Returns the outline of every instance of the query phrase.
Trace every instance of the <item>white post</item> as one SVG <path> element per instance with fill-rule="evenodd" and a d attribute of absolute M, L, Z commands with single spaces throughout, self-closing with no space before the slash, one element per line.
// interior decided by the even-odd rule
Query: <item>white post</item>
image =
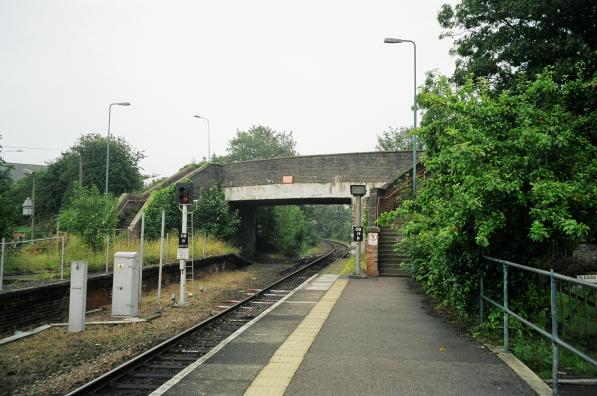
<path fill-rule="evenodd" d="M 57 219 L 56 228 L 56 237 L 59 237 L 59 230 L 60 232 L 59 225 L 59 218 Z M 56 253 L 58 249 L 57 243 L 56 246 Z"/>
<path fill-rule="evenodd" d="M 61 280 L 65 279 L 64 278 L 64 263 L 65 245 L 65 237 L 63 234 L 62 238 L 61 251 Z"/>
<path fill-rule="evenodd" d="M 145 214 L 146 213 L 142 212 L 141 223 L 141 235 L 140 248 L 139 271 L 139 286 L 138 290 L 139 290 L 138 298 L 139 304 L 141 303 L 142 291 L 142 278 L 144 259 L 144 236 L 145 218 Z"/>
<path fill-rule="evenodd" d="M 191 260 L 194 260 L 194 221 L 193 212 L 191 212 Z"/>
<path fill-rule="evenodd" d="M 165 260 L 167 263 L 169 256 L 169 233 L 166 233 L 166 239 L 165 256 Z"/>
<path fill-rule="evenodd" d="M 161 305 L 161 296 L 162 274 L 162 269 L 164 258 L 164 241 L 165 219 L 165 210 L 162 210 L 161 232 L 160 243 L 160 252 L 159 267 L 158 278 L 157 299 L 158 305 Z"/>
<path fill-rule="evenodd" d="M 179 304 L 184 304 L 186 296 L 186 264 L 185 260 L 181 259 L 179 263 L 180 272 L 181 276 L 180 283 L 180 289 Z M 182 223 L 181 234 L 187 234 L 187 205 L 182 204 Z"/>
<path fill-rule="evenodd" d="M 69 306 L 69 321 L 68 332 L 76 332 L 83 331 L 85 327 L 86 297 L 87 285 L 87 272 L 88 267 L 87 262 L 81 261 L 74 261 L 71 265 L 70 297 Z"/>
<path fill-rule="evenodd" d="M 4 263 L 5 243 L 5 238 L 2 238 L 1 252 L 0 259 L 0 290 L 2 290 L 3 284 L 3 269 Z"/>
<path fill-rule="evenodd" d="M 109 233 L 108 231 L 106 238 L 106 253 L 105 268 L 105 272 L 108 273 L 109 271 L 109 261 L 110 243 L 110 238 Z"/>
<path fill-rule="evenodd" d="M 203 233 L 203 247 L 202 256 L 205 257 L 206 251 L 206 249 L 207 235 L 205 230 Z"/>

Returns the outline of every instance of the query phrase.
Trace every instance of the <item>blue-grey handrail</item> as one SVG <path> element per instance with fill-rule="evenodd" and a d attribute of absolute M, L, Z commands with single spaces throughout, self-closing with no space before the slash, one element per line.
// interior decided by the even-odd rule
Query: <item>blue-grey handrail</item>
<path fill-rule="evenodd" d="M 484 313 L 484 302 L 486 301 L 500 309 L 504 312 L 503 324 L 504 342 L 504 351 L 508 353 L 509 347 L 509 315 L 513 317 L 545 337 L 551 340 L 552 344 L 552 395 L 558 395 L 558 346 L 561 346 L 590 363 L 597 366 L 597 360 L 591 357 L 559 338 L 557 324 L 558 313 L 557 306 L 557 280 L 560 280 L 576 284 L 588 288 L 597 290 L 597 284 L 592 283 L 562 275 L 554 272 L 553 270 L 547 271 L 487 256 L 482 256 L 485 260 L 502 265 L 503 275 L 503 304 L 500 304 L 488 297 L 484 293 L 483 272 L 481 273 L 480 282 L 480 322 L 483 323 Z M 551 281 L 551 333 L 546 331 L 535 324 L 523 318 L 508 308 L 508 267 L 512 267 L 550 277 Z"/>

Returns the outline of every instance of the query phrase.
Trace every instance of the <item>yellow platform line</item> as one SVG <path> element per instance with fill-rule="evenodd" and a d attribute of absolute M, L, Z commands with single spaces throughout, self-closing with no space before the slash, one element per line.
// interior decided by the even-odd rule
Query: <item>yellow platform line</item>
<path fill-rule="evenodd" d="M 323 297 L 313 308 L 289 337 L 277 350 L 268 363 L 253 381 L 244 394 L 246 396 L 258 396 L 283 395 L 286 389 L 308 350 L 322 327 L 347 283 L 347 279 L 338 279 L 330 288 Z"/>

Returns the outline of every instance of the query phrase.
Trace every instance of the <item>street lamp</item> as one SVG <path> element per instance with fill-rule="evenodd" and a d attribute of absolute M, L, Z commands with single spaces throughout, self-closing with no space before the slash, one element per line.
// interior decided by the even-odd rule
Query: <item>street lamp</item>
<path fill-rule="evenodd" d="M 109 150 L 110 134 L 111 112 L 111 109 L 113 105 L 122 106 L 128 106 L 131 104 L 128 102 L 118 102 L 116 103 L 111 103 L 109 106 L 108 132 L 107 141 L 106 171 L 105 180 L 105 194 L 108 194 L 109 166 L 109 162 L 110 154 Z"/>
<path fill-rule="evenodd" d="M 23 172 L 32 176 L 32 188 L 31 209 L 31 238 L 33 241 L 34 237 L 35 215 L 35 198 L 36 180 L 35 175 L 36 175 L 35 171 L 33 171 L 29 169 L 24 169 Z"/>
<path fill-rule="evenodd" d="M 396 38 L 385 38 L 384 43 L 390 44 L 411 43 L 413 44 L 414 54 L 414 66 L 413 70 L 414 74 L 414 81 L 413 111 L 414 119 L 413 124 L 413 128 L 417 128 L 417 115 L 416 90 L 417 86 L 416 79 L 416 46 L 415 42 L 411 40 L 407 40 Z M 417 150 L 416 146 L 417 144 L 417 140 L 416 135 L 413 134 L 412 140 L 413 168 L 413 194 L 416 194 L 416 166 Z"/>
<path fill-rule="evenodd" d="M 198 115 L 194 115 L 194 117 L 199 119 L 203 119 L 207 121 L 208 131 L 208 162 L 212 161 L 211 160 L 210 141 L 210 123 L 209 119 L 206 118 Z"/>

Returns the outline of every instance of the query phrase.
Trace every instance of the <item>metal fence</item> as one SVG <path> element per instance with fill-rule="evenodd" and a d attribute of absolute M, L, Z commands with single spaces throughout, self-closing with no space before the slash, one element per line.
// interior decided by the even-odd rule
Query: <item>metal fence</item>
<path fill-rule="evenodd" d="M 484 256 L 484 259 L 493 264 L 501 264 L 503 277 L 502 286 L 502 293 L 503 303 L 500 304 L 486 295 L 483 272 L 480 279 L 480 320 L 483 324 L 484 317 L 485 301 L 498 308 L 503 312 L 503 337 L 504 351 L 509 352 L 509 320 L 511 316 L 551 341 L 552 367 L 552 395 L 558 395 L 558 388 L 559 346 L 597 367 L 597 360 L 562 339 L 567 322 L 574 322 L 576 327 L 580 327 L 582 333 L 583 322 L 586 336 L 590 334 L 594 337 L 597 332 L 597 326 L 588 327 L 591 323 L 590 317 L 597 324 L 597 284 L 591 283 L 559 274 L 552 271 L 547 271 L 491 257 Z M 550 330 L 548 331 L 509 309 L 509 268 L 514 268 L 549 278 L 550 296 L 549 300 Z M 574 316 L 584 316 L 584 320 L 573 320 Z"/>
<path fill-rule="evenodd" d="M 64 261 L 81 260 L 88 262 L 90 272 L 109 272 L 112 268 L 114 252 L 119 251 L 135 251 L 139 252 L 144 265 L 157 264 L 160 260 L 167 263 L 177 259 L 178 231 L 164 234 L 164 244 L 158 239 L 149 240 L 143 237 L 145 228 L 142 220 L 141 237 L 132 234 L 127 228 L 105 229 L 100 231 L 98 237 L 101 241 L 101 248 L 93 249 L 86 245 L 81 236 L 76 236 L 62 231 L 58 237 L 42 238 L 12 242 L 2 240 L 0 259 L 0 291 L 11 280 L 17 288 L 35 281 L 62 279 L 69 276 L 70 266 L 64 266 Z M 190 215 L 189 240 L 189 253 L 192 258 L 206 255 L 207 234 L 203 232 L 196 232 L 192 211 Z"/>
<path fill-rule="evenodd" d="M 60 263 L 60 279 L 64 279 L 64 260 L 65 240 L 65 236 L 62 235 L 57 237 L 43 238 L 27 240 L 22 240 L 11 242 L 6 242 L 5 238 L 2 237 L 0 249 L 0 290 L 2 290 L 4 278 L 5 262 L 9 255 L 14 257 L 14 253 L 10 251 L 11 249 L 14 251 L 18 251 L 20 247 L 35 244 L 36 248 L 43 244 L 43 242 L 47 242 L 48 256 L 50 257 L 54 256 Z"/>

